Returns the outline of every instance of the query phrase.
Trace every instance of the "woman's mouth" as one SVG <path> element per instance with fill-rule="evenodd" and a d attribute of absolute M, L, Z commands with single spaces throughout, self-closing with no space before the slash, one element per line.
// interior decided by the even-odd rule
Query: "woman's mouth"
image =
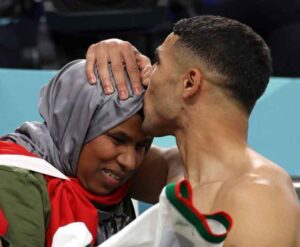
<path fill-rule="evenodd" d="M 121 179 L 121 177 L 115 173 L 113 171 L 106 168 L 103 168 L 103 172 L 108 176 L 115 180 L 120 181 Z"/>

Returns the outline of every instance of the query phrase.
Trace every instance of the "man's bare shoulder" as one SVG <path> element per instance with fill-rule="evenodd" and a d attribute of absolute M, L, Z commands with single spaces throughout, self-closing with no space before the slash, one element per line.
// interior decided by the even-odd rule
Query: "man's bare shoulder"
<path fill-rule="evenodd" d="M 226 242 L 225 246 L 297 246 L 296 242 L 296 238 L 300 230 L 299 226 L 300 218 L 299 203 L 289 175 L 281 168 L 272 162 L 258 155 L 255 155 L 253 165 L 248 171 L 224 185 L 220 192 L 222 200 L 218 200 L 219 207 L 228 212 L 232 217 L 234 222 L 234 226 Z"/>
<path fill-rule="evenodd" d="M 225 205 L 228 205 L 233 208 L 237 205 L 242 205 L 246 206 L 257 207 L 261 209 L 270 207 L 273 209 L 280 206 L 290 206 L 295 204 L 299 206 L 298 198 L 291 179 L 287 173 L 279 167 L 272 164 L 262 164 L 259 168 L 248 173 L 243 174 L 238 178 L 230 182 L 222 188 L 225 197 L 223 197 Z M 257 205 L 259 201 L 261 205 Z"/>
<path fill-rule="evenodd" d="M 267 198 L 276 196 L 274 197 L 292 198 L 292 200 L 297 200 L 297 196 L 290 177 L 287 172 L 278 165 L 257 153 L 253 151 L 250 152 L 251 158 L 250 156 L 251 163 L 248 169 L 226 183 L 224 185 L 224 191 L 231 199 L 236 198 L 240 200 L 244 198 L 244 199 L 248 199 L 250 195 L 262 195 Z"/>

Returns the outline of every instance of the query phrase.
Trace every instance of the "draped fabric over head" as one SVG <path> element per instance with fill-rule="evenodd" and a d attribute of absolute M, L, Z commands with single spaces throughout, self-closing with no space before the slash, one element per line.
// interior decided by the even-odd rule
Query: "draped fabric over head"
<path fill-rule="evenodd" d="M 29 151 L 48 161 L 67 176 L 76 177 L 77 163 L 82 146 L 89 141 L 121 123 L 129 118 L 139 111 L 143 105 L 143 95 L 140 96 L 133 94 L 131 88 L 129 90 L 130 97 L 126 100 L 120 100 L 116 90 L 110 95 L 105 95 L 99 81 L 97 81 L 97 85 L 90 85 L 85 74 L 85 60 L 77 60 L 65 65 L 50 82 L 50 83 L 41 89 L 39 101 L 39 111 L 44 121 L 43 123 L 37 122 L 26 122 L 22 125 L 13 133 L 1 137 L 2 140 L 10 140 L 24 147 Z M 111 71 L 110 72 L 112 81 L 114 81 Z M 129 85 L 129 80 L 127 76 L 127 85 Z"/>

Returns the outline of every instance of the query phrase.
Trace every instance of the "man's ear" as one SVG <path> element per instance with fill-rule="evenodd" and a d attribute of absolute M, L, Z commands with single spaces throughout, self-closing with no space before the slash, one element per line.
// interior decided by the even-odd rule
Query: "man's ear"
<path fill-rule="evenodd" d="M 194 69 L 189 69 L 186 73 L 184 77 L 183 86 L 184 86 L 183 91 L 183 98 L 186 99 L 194 95 L 201 90 L 202 86 L 202 82 L 203 78 L 201 71 L 199 69 L 193 68 Z"/>

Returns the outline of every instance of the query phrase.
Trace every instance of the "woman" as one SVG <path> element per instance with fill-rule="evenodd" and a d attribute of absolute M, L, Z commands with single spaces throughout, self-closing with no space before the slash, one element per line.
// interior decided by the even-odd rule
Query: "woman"
<path fill-rule="evenodd" d="M 27 122 L 22 125 L 13 133 L 1 137 L 0 148 L 0 208 L 3 213 L 1 218 L 8 223 L 8 227 L 0 235 L 5 245 L 8 241 L 12 246 L 45 246 L 51 246 L 52 238 L 59 227 L 74 222 L 84 222 L 91 233 L 93 238 L 93 244 L 99 244 L 122 228 L 135 218 L 134 211 L 128 193 L 130 186 L 130 179 L 140 165 L 151 143 L 152 139 L 141 130 L 143 95 L 132 95 L 125 101 L 119 100 L 117 93 L 105 95 L 99 83 L 95 86 L 88 85 L 85 74 L 85 60 L 70 62 L 41 91 L 39 102 L 39 111 L 45 122 Z"/>

